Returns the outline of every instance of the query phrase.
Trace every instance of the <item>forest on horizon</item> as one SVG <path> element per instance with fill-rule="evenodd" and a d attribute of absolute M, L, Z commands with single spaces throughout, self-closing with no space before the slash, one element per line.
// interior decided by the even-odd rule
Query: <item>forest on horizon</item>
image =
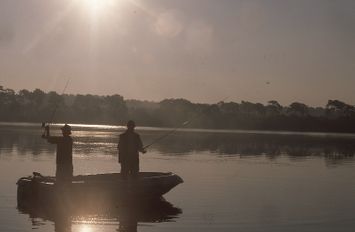
<path fill-rule="evenodd" d="M 275 100 L 271 100 L 266 104 L 254 103 L 246 101 L 236 102 L 221 102 L 214 104 L 193 103 L 185 99 L 165 99 L 159 102 L 135 100 L 126 100 L 119 94 L 102 96 L 87 94 L 88 95 L 59 94 L 53 91 L 47 93 L 39 89 L 33 91 L 25 90 L 16 91 L 0 86 L 0 121 L 7 122 L 54 122 L 123 125 L 129 119 L 135 120 L 139 126 L 170 127 L 179 127 L 183 125 L 188 128 L 223 129 L 298 131 L 335 132 L 355 132 L 355 106 L 338 100 L 331 100 L 323 107 L 312 107 L 300 102 L 294 102 L 287 106 L 283 106 Z"/>

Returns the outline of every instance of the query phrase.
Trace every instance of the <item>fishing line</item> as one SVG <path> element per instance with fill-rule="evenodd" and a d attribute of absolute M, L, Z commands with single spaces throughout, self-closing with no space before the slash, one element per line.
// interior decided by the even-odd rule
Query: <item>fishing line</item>
<path fill-rule="evenodd" d="M 55 114 L 56 114 L 58 107 L 59 105 L 57 100 L 55 103 L 55 108 L 54 108 L 50 118 L 49 122 L 45 123 L 46 122 L 42 122 L 42 128 L 45 128 L 46 124 L 49 126 L 53 122 Z M 61 94 L 61 96 L 64 94 L 67 88 L 71 78 L 69 77 L 67 80 L 63 90 Z M 43 135 L 45 133 L 44 131 Z"/>
<path fill-rule="evenodd" d="M 58 101 L 57 101 L 54 109 L 51 116 L 49 123 L 50 124 L 52 123 L 55 115 L 58 108 Z M 70 80 L 72 78 L 68 78 L 68 79 L 62 92 L 61 95 L 63 95 L 67 88 Z"/>
<path fill-rule="evenodd" d="M 143 147 L 143 149 L 145 149 L 149 147 L 167 137 L 172 134 L 188 125 L 190 122 L 202 116 L 204 111 L 206 111 L 210 108 L 214 106 L 216 104 L 211 104 L 210 106 L 205 109 L 206 110 L 201 109 L 201 111 L 189 120 L 188 120 L 184 122 L 178 127 L 174 128 L 173 130 L 169 131 L 151 142 L 151 143 Z M 218 103 L 223 102 L 230 97 L 228 96 L 217 102 L 217 104 L 218 106 Z"/>

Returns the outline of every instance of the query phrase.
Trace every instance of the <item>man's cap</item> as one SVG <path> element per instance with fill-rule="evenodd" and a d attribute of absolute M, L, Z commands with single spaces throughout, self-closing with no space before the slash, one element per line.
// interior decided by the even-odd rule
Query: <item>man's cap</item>
<path fill-rule="evenodd" d="M 135 127 L 135 122 L 133 120 L 129 120 L 127 123 L 127 127 Z"/>
<path fill-rule="evenodd" d="M 64 132 L 71 132 L 71 126 L 70 126 L 67 124 L 65 124 L 62 128 L 61 126 L 61 130 Z"/>

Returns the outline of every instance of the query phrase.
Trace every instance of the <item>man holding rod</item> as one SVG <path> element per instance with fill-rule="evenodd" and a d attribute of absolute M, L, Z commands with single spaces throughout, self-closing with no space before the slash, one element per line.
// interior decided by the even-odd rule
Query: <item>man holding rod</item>
<path fill-rule="evenodd" d="M 57 145 L 56 154 L 56 183 L 71 183 L 72 177 L 73 177 L 73 173 L 72 152 L 73 140 L 71 136 L 71 127 L 67 123 L 61 128 L 63 136 L 50 136 L 49 125 L 45 126 L 45 132 L 42 136 L 42 138 L 46 139 L 49 143 Z"/>
<path fill-rule="evenodd" d="M 127 178 L 128 174 L 134 177 L 137 177 L 139 172 L 139 152 L 146 153 L 146 151 L 143 147 L 143 145 L 139 134 L 134 131 L 135 127 L 135 122 L 130 119 L 127 123 L 127 130 L 119 136 L 118 148 L 118 152 L 119 156 L 118 160 L 121 165 L 121 173 L 123 178 Z"/>

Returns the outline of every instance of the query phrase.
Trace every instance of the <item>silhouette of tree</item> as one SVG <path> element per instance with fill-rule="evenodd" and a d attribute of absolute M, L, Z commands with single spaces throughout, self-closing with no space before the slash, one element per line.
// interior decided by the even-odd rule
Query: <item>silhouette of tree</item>
<path fill-rule="evenodd" d="M 269 102 L 268 100 L 268 105 L 266 107 L 266 112 L 269 113 L 267 114 L 272 116 L 279 115 L 282 113 L 283 108 L 278 102 L 274 100 L 270 100 Z"/>
<path fill-rule="evenodd" d="M 46 93 L 39 89 L 33 91 L 21 90 L 17 93 L 13 90 L 0 86 L 0 121 L 19 121 L 38 122 L 52 120 L 51 116 L 55 114 L 54 121 L 59 122 L 84 123 L 107 124 L 124 124 L 127 119 L 134 119 L 142 126 L 179 127 L 183 125 L 188 127 L 201 128 L 240 129 L 273 130 L 318 131 L 351 132 L 355 132 L 355 107 L 338 100 L 329 100 L 325 108 L 319 107 L 313 108 L 296 101 L 285 108 L 273 99 L 266 105 L 244 101 L 240 103 L 232 102 L 220 102 L 216 104 L 207 104 L 193 103 L 184 99 L 166 99 L 159 102 L 153 102 L 134 100 L 126 100 L 120 95 L 103 96 L 91 95 L 60 95 L 55 92 Z M 187 120 L 190 124 L 184 124 Z"/>
<path fill-rule="evenodd" d="M 309 112 L 308 111 L 308 106 L 302 103 L 296 102 L 292 103 L 289 107 L 289 108 L 288 112 L 292 115 L 301 116 L 303 117 L 308 116 Z"/>
<path fill-rule="evenodd" d="M 328 115 L 328 116 L 335 117 L 342 117 L 340 116 L 350 117 L 355 115 L 355 107 L 351 105 L 349 105 L 341 101 L 337 100 L 328 100 L 328 102 L 326 106 L 326 111 Z"/>
<path fill-rule="evenodd" d="M 107 96 L 103 98 L 104 102 L 103 109 L 104 117 L 106 122 L 115 124 L 116 123 L 125 123 L 127 120 L 127 116 L 128 112 L 127 107 L 122 96 L 115 94 L 117 95 Z"/>

